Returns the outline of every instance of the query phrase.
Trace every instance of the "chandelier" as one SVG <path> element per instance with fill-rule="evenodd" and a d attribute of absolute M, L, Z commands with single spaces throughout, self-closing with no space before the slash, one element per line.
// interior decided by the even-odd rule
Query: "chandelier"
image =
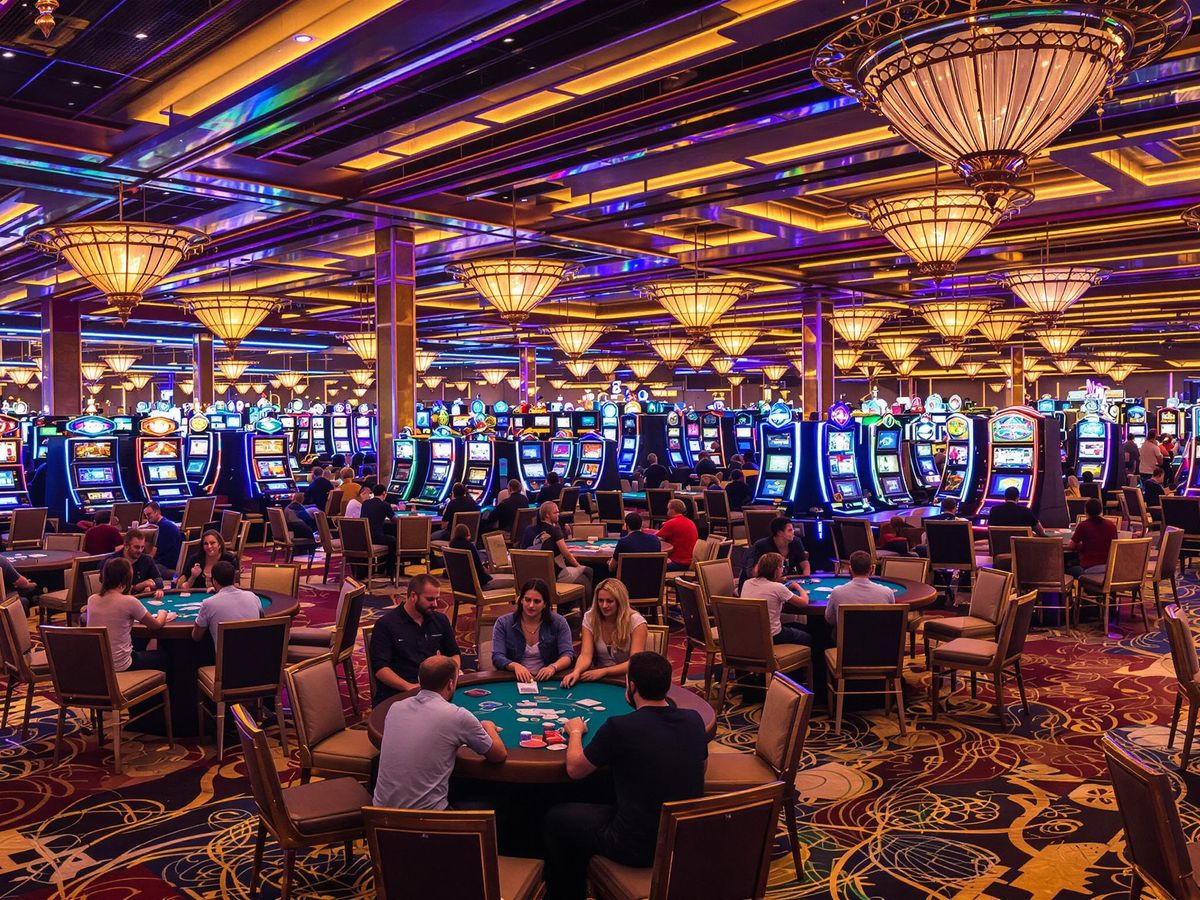
<path fill-rule="evenodd" d="M 738 387 L 745 382 L 745 376 L 740 374 L 729 375 L 728 381 L 732 387 Z"/>
<path fill-rule="evenodd" d="M 944 370 L 952 368 L 962 356 L 964 352 L 960 346 L 948 345 L 935 345 L 928 348 L 926 351 L 936 364 Z"/>
<path fill-rule="evenodd" d="M 1026 357 L 1024 368 L 1024 375 L 1025 381 L 1032 383 L 1036 382 L 1041 375 L 1046 374 L 1049 370 L 1039 359 Z"/>
<path fill-rule="evenodd" d="M 986 363 L 982 360 L 978 359 L 965 359 L 960 361 L 960 366 L 967 375 L 970 380 L 975 380 L 985 367 Z"/>
<path fill-rule="evenodd" d="M 138 362 L 139 357 L 133 354 L 120 351 L 100 357 L 116 374 L 124 374 L 129 371 L 136 362 Z"/>
<path fill-rule="evenodd" d="M 959 262 L 984 239 L 998 223 L 1017 214 L 1034 199 L 1032 193 L 1019 189 L 1010 189 L 996 196 L 992 202 L 973 191 L 960 188 L 936 188 L 892 194 L 850 206 L 850 213 L 868 222 L 872 228 L 915 262 L 918 273 L 939 279 L 953 272 Z"/>
<path fill-rule="evenodd" d="M 358 387 L 369 387 L 375 379 L 375 374 L 374 370 L 366 368 L 355 368 L 347 371 L 347 375 Z"/>
<path fill-rule="evenodd" d="M 190 312 L 232 351 L 279 306 L 279 301 L 272 297 L 225 292 L 188 295 L 185 300 Z"/>
<path fill-rule="evenodd" d="M 469 386 L 469 382 L 463 381 L 458 381 L 451 384 L 453 388 L 460 392 L 465 392 Z"/>
<path fill-rule="evenodd" d="M 194 390 L 194 381 L 190 379 L 186 380 L 183 380 L 176 383 L 176 387 L 185 395 L 192 395 Z"/>
<path fill-rule="evenodd" d="M 732 370 L 735 363 L 733 359 L 728 357 L 715 357 L 708 362 L 713 371 L 720 375 L 728 375 Z"/>
<path fill-rule="evenodd" d="M 674 364 L 691 344 L 691 339 L 669 336 L 650 339 L 648 344 L 657 352 L 664 363 L 668 365 Z"/>
<path fill-rule="evenodd" d="M 859 368 L 860 372 L 871 381 L 875 380 L 884 370 L 884 366 L 878 360 L 866 360 L 860 363 Z"/>
<path fill-rule="evenodd" d="M 418 374 L 424 374 L 432 365 L 436 359 L 437 355 L 435 352 L 425 350 L 417 349 L 414 354 L 414 364 Z"/>
<path fill-rule="evenodd" d="M 227 381 L 232 382 L 237 382 L 250 366 L 248 361 L 232 359 L 228 359 L 217 362 L 217 368 Z"/>
<path fill-rule="evenodd" d="M 916 304 L 915 309 L 927 322 L 948 344 L 955 345 L 961 343 L 970 331 L 976 327 L 996 305 L 996 301 L 988 298 L 953 297 Z"/>
<path fill-rule="evenodd" d="M 988 382 L 988 388 L 994 392 L 999 393 L 1006 389 L 1009 385 L 1005 382 Z"/>
<path fill-rule="evenodd" d="M 864 305 L 855 305 L 834 309 L 828 317 L 836 333 L 852 347 L 861 347 L 885 323 L 904 308 L 899 304 L 875 304 L 870 306 Z"/>
<path fill-rule="evenodd" d="M 561 390 L 567 383 L 566 379 L 557 378 L 549 379 L 549 384 L 556 390 Z"/>
<path fill-rule="evenodd" d="M 628 362 L 629 367 L 635 376 L 643 381 L 649 377 L 657 366 L 659 361 L 648 359 L 635 359 Z"/>
<path fill-rule="evenodd" d="M 1028 318 L 1027 312 L 1023 310 L 1011 309 L 1002 309 L 991 312 L 976 326 L 978 330 L 997 350 L 1001 349 L 1026 322 Z"/>
<path fill-rule="evenodd" d="M 587 359 L 576 359 L 566 361 L 565 366 L 577 380 L 585 378 L 592 368 L 593 364 L 591 360 Z"/>
<path fill-rule="evenodd" d="M 91 383 L 86 385 L 86 390 L 90 396 L 94 397 L 104 390 L 104 386 L 97 383 Z"/>
<path fill-rule="evenodd" d="M 139 390 L 144 389 L 149 383 L 151 379 L 150 376 L 144 373 L 133 373 L 129 375 L 128 380 L 135 390 Z"/>
<path fill-rule="evenodd" d="M 349 346 L 360 358 L 363 362 L 369 365 L 374 364 L 377 358 L 377 333 L 373 330 L 343 333 L 336 334 L 338 338 Z"/>
<path fill-rule="evenodd" d="M 107 370 L 107 366 L 102 362 L 81 363 L 80 370 L 85 381 L 92 382 L 96 382 L 100 380 Z"/>
<path fill-rule="evenodd" d="M 1130 72 L 1160 56 L 1188 32 L 1191 17 L 1185 0 L 1107 0 L 1103 2 L 1004 2 L 1000 0 L 893 0 L 861 15 L 817 50 L 812 65 L 814 75 L 828 87 L 857 99 L 867 109 L 883 116 L 902 137 L 937 161 L 953 165 L 974 189 L 993 196 L 1011 186 L 1032 156 L 1046 147 Z"/>
<path fill-rule="evenodd" d="M 889 361 L 895 362 L 911 357 L 917 350 L 921 343 L 920 338 L 900 335 L 877 335 L 874 340 L 875 345 Z"/>
<path fill-rule="evenodd" d="M 488 385 L 495 386 L 501 383 L 508 375 L 509 370 L 502 368 L 486 368 L 478 370 L 478 374 Z"/>
<path fill-rule="evenodd" d="M 714 354 L 714 350 L 710 348 L 700 347 L 694 347 L 684 351 L 683 356 L 693 370 L 698 371 L 703 368 L 708 361 Z"/>
<path fill-rule="evenodd" d="M 592 360 L 593 365 L 606 377 L 611 377 L 621 365 L 621 360 L 617 357 L 597 357 Z"/>
<path fill-rule="evenodd" d="M 438 375 L 427 375 L 423 377 L 422 382 L 429 390 L 437 389 L 441 384 L 443 380 L 443 376 Z"/>
<path fill-rule="evenodd" d="M 839 370 L 847 371 L 856 366 L 862 354 L 862 350 L 857 348 L 836 348 L 833 353 L 835 365 Z M 803 373 L 803 367 L 798 365 L 797 369 Z"/>
<path fill-rule="evenodd" d="M 1120 363 L 1113 366 L 1110 370 L 1108 374 L 1115 382 L 1119 383 L 1124 381 L 1130 374 L 1137 369 L 1137 364 L 1133 363 Z"/>
<path fill-rule="evenodd" d="M 898 375 L 905 377 L 909 377 L 919 364 L 919 358 L 914 356 L 894 361 L 894 367 Z"/>
<path fill-rule="evenodd" d="M 280 388 L 282 383 L 280 378 L 279 377 L 268 379 L 268 383 L 271 388 L 277 390 Z"/>
<path fill-rule="evenodd" d="M 758 329 L 735 326 L 729 326 L 715 329 L 711 332 L 711 339 L 727 356 L 736 358 L 744 355 L 754 343 L 758 337 L 760 332 Z"/>
<path fill-rule="evenodd" d="M 558 348 L 569 358 L 578 358 L 588 351 L 603 334 L 610 329 L 605 326 L 584 322 L 574 322 L 565 324 L 550 326 L 545 329 Z"/>
<path fill-rule="evenodd" d="M 776 382 L 782 379 L 787 372 L 788 366 L 780 364 L 770 364 L 762 366 L 763 375 L 770 381 Z"/>
<path fill-rule="evenodd" d="M 1095 373 L 1101 376 L 1107 376 L 1118 363 L 1116 358 L 1108 356 L 1097 356 L 1092 358 L 1091 363 L 1091 367 Z"/>
<path fill-rule="evenodd" d="M 17 385 L 23 387 L 27 385 L 34 379 L 36 372 L 34 368 L 11 368 L 8 372 L 8 377 Z"/>
<path fill-rule="evenodd" d="M 505 378 L 506 384 L 513 390 L 519 390 L 521 385 L 521 380 L 519 376 L 510 376 Z"/>
<path fill-rule="evenodd" d="M 992 273 L 989 277 L 1006 285 L 1035 314 L 1051 319 L 1059 317 L 1086 292 L 1089 287 L 1099 284 L 1111 274 L 1111 270 L 1094 266 L 1072 265 L 1033 265 Z"/>
<path fill-rule="evenodd" d="M 531 257 L 516 257 L 515 252 L 515 229 L 513 257 L 476 260 L 447 266 L 446 271 L 459 282 L 473 289 L 492 305 L 509 325 L 515 328 L 527 319 L 534 308 L 563 282 L 572 278 L 582 267 L 577 264 L 560 260 Z"/>
<path fill-rule="evenodd" d="M 748 296 L 754 290 L 754 283 L 746 280 L 715 280 L 701 279 L 698 274 L 694 278 L 643 283 L 635 288 L 640 295 L 657 303 L 683 326 L 688 333 L 696 337 L 707 334 L 715 323 L 739 301 Z"/>
<path fill-rule="evenodd" d="M 214 381 L 214 395 L 226 394 L 230 389 L 230 385 L 219 381 Z M 122 387 L 126 390 L 131 389 L 131 383 L 127 381 L 122 384 Z"/>
<path fill-rule="evenodd" d="M 298 384 L 302 381 L 303 377 L 301 373 L 293 371 L 286 371 L 278 374 L 277 378 L 281 385 L 289 390 L 295 390 Z"/>
<path fill-rule="evenodd" d="M 367 390 L 364 388 L 357 387 L 352 389 L 352 393 L 360 400 L 367 394 Z"/>
<path fill-rule="evenodd" d="M 1054 358 L 1052 362 L 1056 369 L 1064 376 L 1069 376 L 1079 368 L 1083 364 L 1083 360 L 1078 357 L 1065 356 Z"/>
<path fill-rule="evenodd" d="M 1032 335 L 1045 350 L 1053 357 L 1061 357 L 1067 355 L 1086 334 L 1085 329 L 1062 326 L 1052 326 L 1032 332 Z"/>

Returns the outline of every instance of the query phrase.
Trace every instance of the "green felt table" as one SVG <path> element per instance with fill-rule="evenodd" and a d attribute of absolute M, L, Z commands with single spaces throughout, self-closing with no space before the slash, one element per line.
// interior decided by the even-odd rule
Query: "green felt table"
<path fill-rule="evenodd" d="M 830 592 L 835 588 L 850 581 L 850 576 L 817 574 L 786 579 L 791 583 L 798 584 L 806 590 L 809 596 L 809 603 L 805 608 L 789 607 L 786 612 L 801 615 L 823 617 Z M 892 589 L 895 594 L 897 602 L 906 603 L 914 609 L 930 605 L 936 599 L 937 593 L 933 586 L 923 582 L 918 582 L 905 579 L 872 577 L 872 581 Z"/>
<path fill-rule="evenodd" d="M 178 617 L 170 624 L 173 626 L 192 625 L 199 611 L 201 604 L 210 594 L 203 590 L 193 590 L 187 591 L 172 590 L 165 591 L 161 600 L 155 600 L 150 596 L 144 596 L 140 599 L 149 612 L 156 613 L 161 610 L 175 613 Z M 285 608 L 288 602 L 294 607 L 298 602 L 285 595 L 272 592 L 256 591 L 265 617 L 275 615 L 286 614 L 287 609 L 272 610 L 277 604 Z"/>
<path fill-rule="evenodd" d="M 606 560 L 611 558 L 618 540 L 614 538 L 602 538 L 590 543 L 586 540 L 568 540 L 567 545 L 578 559 L 601 559 Z"/>
<path fill-rule="evenodd" d="M 69 550 L 51 550 L 32 549 L 17 551 L 7 551 L 0 554 L 11 563 L 18 572 L 25 575 L 49 571 L 60 571 L 69 568 L 75 559 L 85 556 L 84 552 Z"/>

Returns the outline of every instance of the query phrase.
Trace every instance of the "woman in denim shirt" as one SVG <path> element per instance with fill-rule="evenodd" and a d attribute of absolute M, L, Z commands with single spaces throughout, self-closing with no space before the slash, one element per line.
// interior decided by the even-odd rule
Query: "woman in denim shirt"
<path fill-rule="evenodd" d="M 493 665 L 495 669 L 513 672 L 519 682 L 544 681 L 560 675 L 570 669 L 575 659 L 569 626 L 564 618 L 550 610 L 548 600 L 550 595 L 548 585 L 540 579 L 531 579 L 521 586 L 516 611 L 497 620 L 493 630 Z"/>

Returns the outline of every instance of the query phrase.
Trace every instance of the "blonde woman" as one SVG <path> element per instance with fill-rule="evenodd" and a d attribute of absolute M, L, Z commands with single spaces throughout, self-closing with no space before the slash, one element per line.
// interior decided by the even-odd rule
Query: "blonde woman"
<path fill-rule="evenodd" d="M 591 681 L 607 677 L 623 676 L 627 673 L 630 656 L 645 649 L 648 635 L 646 619 L 631 607 L 627 589 L 621 581 L 611 578 L 605 580 L 596 588 L 592 605 L 584 615 L 582 626 L 582 642 L 580 654 L 573 670 L 561 682 L 562 688 L 570 688 L 579 681 Z"/>

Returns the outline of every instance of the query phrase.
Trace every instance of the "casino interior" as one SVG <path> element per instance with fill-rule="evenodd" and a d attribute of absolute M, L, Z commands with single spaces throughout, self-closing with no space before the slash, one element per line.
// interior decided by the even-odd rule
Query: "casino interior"
<path fill-rule="evenodd" d="M 1199 0 L 0 0 L 0 654 L 7 686 L 0 736 L 0 897 L 330 897 L 863 898 L 1200 896 L 1200 795 L 1192 749 L 1200 707 L 1200 577 L 1200 294 L 1200 67 Z M 398 751 L 430 656 L 460 659 L 448 698 L 508 756 L 443 753 L 441 804 L 387 802 L 423 769 Z M 707 765 L 685 790 L 634 778 L 668 763 L 650 742 L 610 753 L 643 690 L 625 687 L 666 658 L 671 670 L 664 702 L 707 741 Z M 601 803 L 614 847 L 636 782 L 651 820 L 635 864 L 600 842 L 571 884 L 556 855 L 566 802 Z"/>

